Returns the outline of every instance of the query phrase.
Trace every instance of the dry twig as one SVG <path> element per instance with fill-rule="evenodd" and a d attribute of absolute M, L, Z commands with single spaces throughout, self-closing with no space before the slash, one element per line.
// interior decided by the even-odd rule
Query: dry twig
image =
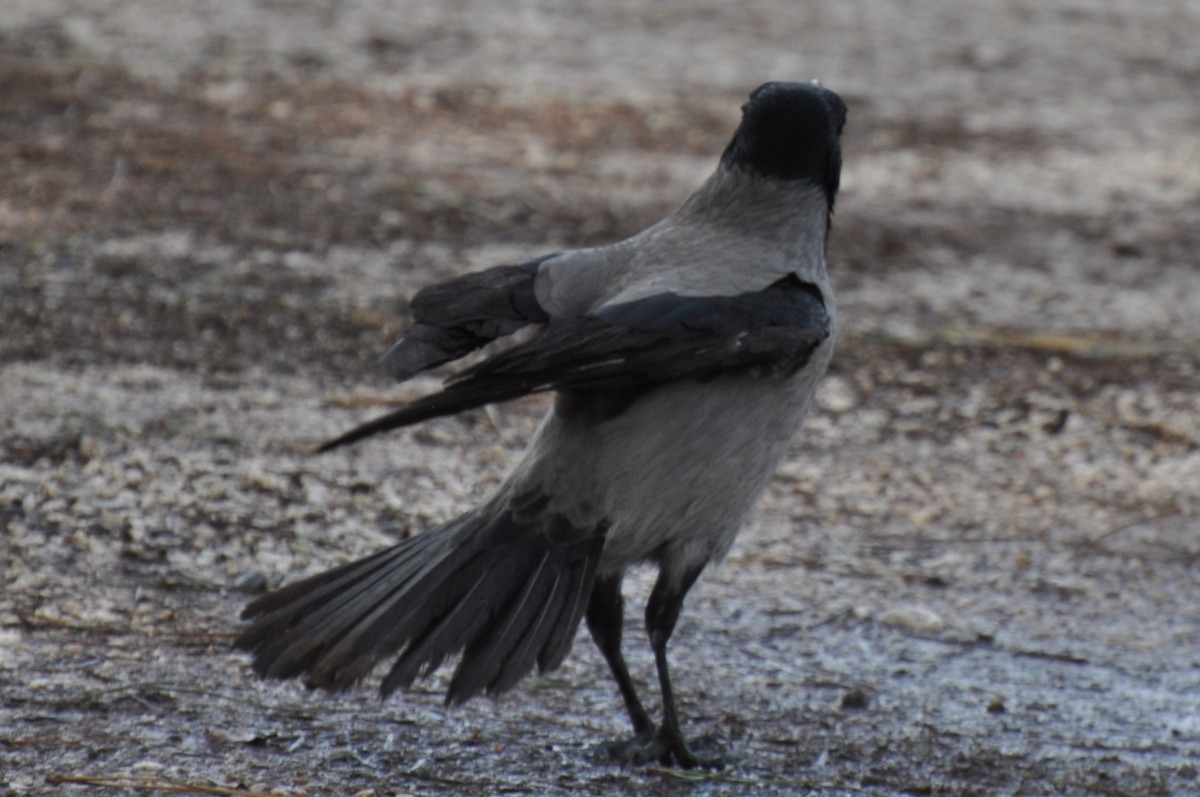
<path fill-rule="evenodd" d="M 237 788 L 232 788 L 200 784 L 174 782 L 155 777 L 120 774 L 78 775 L 52 773 L 46 776 L 46 782 L 51 785 L 72 784 L 109 788 L 132 789 L 137 791 L 188 794 L 220 795 L 226 797 L 278 797 L 277 794 Z"/>

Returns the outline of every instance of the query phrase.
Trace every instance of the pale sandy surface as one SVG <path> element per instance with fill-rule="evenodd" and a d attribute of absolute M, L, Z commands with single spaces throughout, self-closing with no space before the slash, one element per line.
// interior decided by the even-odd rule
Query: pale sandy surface
<path fill-rule="evenodd" d="M 0 659 L 0 784 L 16 795 L 176 789 L 293 794 L 730 794 L 1167 795 L 1200 793 L 1200 99 L 1200 2 L 612 3 L 209 2 L 6 0 L 0 8 Z M 713 166 L 747 91 L 763 80 L 818 77 L 851 104 L 844 182 L 830 258 L 846 331 L 817 412 L 728 562 L 694 591 L 672 650 L 689 725 L 728 737 L 737 763 L 720 776 L 693 781 L 665 771 L 617 769 L 588 757 L 595 741 L 625 732 L 623 714 L 600 660 L 583 637 L 565 668 L 495 702 L 444 712 L 435 688 L 381 704 L 366 690 L 335 698 L 255 681 L 228 647 L 244 597 L 233 585 L 309 573 L 450 517 L 497 483 L 545 403 L 535 399 L 502 411 L 437 422 L 343 454 L 312 458 L 310 445 L 429 382 L 393 389 L 371 366 L 403 321 L 403 299 L 429 279 L 559 247 L 615 240 L 667 213 Z M 631 582 L 630 654 L 639 679 L 654 680 L 636 618 L 649 576 Z"/>

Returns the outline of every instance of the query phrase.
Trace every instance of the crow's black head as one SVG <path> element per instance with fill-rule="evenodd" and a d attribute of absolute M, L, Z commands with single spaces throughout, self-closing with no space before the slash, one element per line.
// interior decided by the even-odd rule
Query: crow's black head
<path fill-rule="evenodd" d="M 742 122 L 722 156 L 722 164 L 727 167 L 747 169 L 766 177 L 785 180 L 804 180 L 822 187 L 831 204 L 839 184 L 841 164 L 839 137 L 846 122 L 846 105 L 837 94 L 816 84 L 771 82 L 757 88 L 743 107 Z"/>

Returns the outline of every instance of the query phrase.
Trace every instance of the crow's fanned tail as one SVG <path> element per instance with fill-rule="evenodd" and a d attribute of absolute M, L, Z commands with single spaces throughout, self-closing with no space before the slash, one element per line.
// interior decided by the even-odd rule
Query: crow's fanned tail
<path fill-rule="evenodd" d="M 385 695 L 430 673 L 451 656 L 463 654 L 447 691 L 447 703 L 460 703 L 481 692 L 503 693 L 536 667 L 545 672 L 558 666 L 568 653 L 587 603 L 604 539 L 604 529 L 572 530 L 559 519 L 541 517 L 530 519 L 508 509 L 490 518 L 470 515 L 368 557 L 263 596 L 247 606 L 243 616 L 252 622 L 235 643 L 253 654 L 255 671 L 273 678 L 303 677 L 310 686 L 343 690 L 365 677 L 380 661 L 399 654 L 380 686 Z"/>

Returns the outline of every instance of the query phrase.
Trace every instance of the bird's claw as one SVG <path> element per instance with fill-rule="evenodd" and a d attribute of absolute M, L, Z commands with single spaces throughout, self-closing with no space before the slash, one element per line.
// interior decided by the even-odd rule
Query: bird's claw
<path fill-rule="evenodd" d="M 639 734 L 631 738 L 607 742 L 600 745 L 596 753 L 601 757 L 627 767 L 638 766 L 654 763 L 669 767 L 676 766 L 685 769 L 723 769 L 726 764 L 724 743 L 718 735 L 707 735 L 686 740 L 680 735 L 661 728 L 655 732 Z"/>

